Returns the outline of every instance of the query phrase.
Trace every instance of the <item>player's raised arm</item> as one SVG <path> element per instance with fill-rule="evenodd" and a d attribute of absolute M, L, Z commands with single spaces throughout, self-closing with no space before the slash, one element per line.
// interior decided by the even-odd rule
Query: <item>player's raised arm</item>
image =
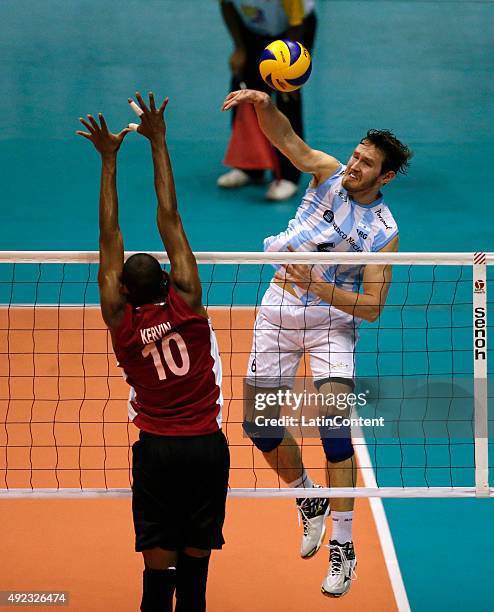
<path fill-rule="evenodd" d="M 260 127 L 268 139 L 275 146 L 301 171 L 313 174 L 318 184 L 333 175 L 340 166 L 340 162 L 329 154 L 313 149 L 295 133 L 287 117 L 276 108 L 268 94 L 260 91 L 245 89 L 232 92 L 226 97 L 222 107 L 223 111 L 231 109 L 241 103 L 252 103 L 256 111 Z"/>
<path fill-rule="evenodd" d="M 142 123 L 134 129 L 150 140 L 154 169 L 154 180 L 157 199 L 157 224 L 165 248 L 169 257 L 171 266 L 170 278 L 175 287 L 192 308 L 202 314 L 206 313 L 202 306 L 202 290 L 196 261 L 189 244 L 178 212 L 176 195 L 173 174 L 165 136 L 166 128 L 164 117 L 165 108 L 168 102 L 168 97 L 164 100 L 160 107 L 156 108 L 153 94 L 149 93 L 149 109 L 139 93 L 135 95 L 139 106 L 129 98 L 129 103 L 135 112 L 139 115 Z"/>
<path fill-rule="evenodd" d="M 117 327 L 121 320 L 125 303 L 125 299 L 120 290 L 124 256 L 123 241 L 118 219 L 118 202 L 116 180 L 117 154 L 123 139 L 130 130 L 126 128 L 116 135 L 109 131 L 103 115 L 99 114 L 100 126 L 91 115 L 87 115 L 87 120 L 81 118 L 80 121 L 88 131 L 77 131 L 76 133 L 91 141 L 101 156 L 102 165 L 101 174 L 99 212 L 99 221 L 100 235 L 99 240 L 100 262 L 98 277 L 102 315 L 107 326 L 111 329 Z"/>

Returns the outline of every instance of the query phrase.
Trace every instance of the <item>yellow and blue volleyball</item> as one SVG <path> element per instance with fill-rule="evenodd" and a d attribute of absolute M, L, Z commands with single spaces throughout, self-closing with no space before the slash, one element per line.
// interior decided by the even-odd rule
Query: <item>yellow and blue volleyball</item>
<path fill-rule="evenodd" d="M 283 40 L 276 40 L 269 44 L 264 50 L 259 61 L 259 70 L 262 78 L 271 88 L 283 92 L 290 92 L 299 89 L 308 79 L 311 73 L 312 66 L 311 61 L 311 56 L 305 47 L 298 42 L 285 39 Z"/>

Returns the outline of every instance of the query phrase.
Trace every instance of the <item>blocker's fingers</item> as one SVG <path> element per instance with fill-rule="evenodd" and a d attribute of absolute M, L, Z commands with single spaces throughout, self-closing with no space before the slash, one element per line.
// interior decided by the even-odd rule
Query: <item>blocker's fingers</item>
<path fill-rule="evenodd" d="M 136 98 L 143 112 L 148 112 L 148 109 L 140 93 L 138 92 L 136 92 Z"/>
<path fill-rule="evenodd" d="M 106 122 L 102 113 L 99 113 L 98 115 L 100 122 L 102 130 L 104 130 L 107 134 L 109 132 Z"/>
<path fill-rule="evenodd" d="M 80 121 L 82 125 L 88 129 L 91 134 L 94 133 L 94 129 L 91 124 L 81 117 L 79 120 Z"/>
<path fill-rule="evenodd" d="M 92 134 L 81 131 L 79 131 L 79 130 L 75 132 L 76 134 L 81 136 L 87 139 L 91 140 L 91 135 Z"/>
<path fill-rule="evenodd" d="M 133 111 L 138 117 L 142 116 L 142 115 L 144 111 L 130 98 L 128 100 L 130 107 Z"/>
<path fill-rule="evenodd" d="M 169 101 L 169 99 L 170 98 L 166 97 L 161 105 L 159 109 L 159 112 L 162 113 L 165 109 Z"/>
<path fill-rule="evenodd" d="M 155 101 L 153 92 L 149 92 L 149 106 L 151 111 L 154 112 L 156 111 Z"/>
<path fill-rule="evenodd" d="M 93 116 L 88 114 L 87 116 L 90 122 L 94 129 L 94 130 L 98 131 L 100 128 Z"/>

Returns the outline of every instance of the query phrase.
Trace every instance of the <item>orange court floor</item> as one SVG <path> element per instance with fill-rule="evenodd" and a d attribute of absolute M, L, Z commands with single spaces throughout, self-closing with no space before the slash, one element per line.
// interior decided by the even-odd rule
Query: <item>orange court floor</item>
<path fill-rule="evenodd" d="M 129 445 L 136 437 L 135 427 L 125 419 L 128 390 L 116 365 L 98 308 L 0 308 L 0 488 L 128 488 L 130 483 Z M 328 564 L 328 550 L 323 547 L 312 560 L 299 559 L 300 532 L 293 499 L 255 498 L 229 498 L 225 528 L 226 545 L 222 551 L 213 553 L 208 584 L 208 612 L 278 612 L 321 611 L 329 609 L 379 611 L 397 609 L 377 529 L 368 499 L 357 499 L 354 538 L 358 558 L 357 577 L 348 596 L 334 601 L 320 594 L 320 586 Z M 36 499 L 32 493 L 21 499 L 0 498 L 1 577 L 0 591 L 69 591 L 70 609 L 83 612 L 113 610 L 121 612 L 138 610 L 141 590 L 142 558 L 134 552 L 130 497 L 85 498 L 83 493 L 76 499 Z M 254 311 L 250 309 L 210 309 L 222 356 L 224 379 L 224 430 L 231 446 L 232 464 L 231 487 L 278 487 L 278 480 L 241 432 L 242 377 L 250 347 Z M 303 459 L 315 481 L 324 482 L 323 454 L 318 439 L 303 445 Z"/>

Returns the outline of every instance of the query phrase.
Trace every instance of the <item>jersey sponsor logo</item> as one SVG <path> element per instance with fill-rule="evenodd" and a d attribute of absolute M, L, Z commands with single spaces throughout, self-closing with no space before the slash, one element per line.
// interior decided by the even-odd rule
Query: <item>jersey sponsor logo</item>
<path fill-rule="evenodd" d="M 335 231 L 340 237 L 342 240 L 346 240 L 348 237 L 348 236 L 333 220 L 333 223 L 332 224 Z"/>
<path fill-rule="evenodd" d="M 147 328 L 141 329 L 140 330 L 141 337 L 143 344 L 148 344 L 155 341 L 160 339 L 171 330 L 171 325 L 169 322 L 165 322 L 158 325 Z"/>
<path fill-rule="evenodd" d="M 323 216 L 327 213 L 331 213 L 332 217 L 332 225 L 335 231 L 342 241 L 344 241 L 348 243 L 353 251 L 362 252 L 363 248 L 357 244 L 354 238 L 350 236 L 346 233 L 338 226 L 334 220 L 334 214 L 332 211 L 326 210 Z M 318 251 L 328 250 L 327 249 L 319 248 L 327 245 L 331 245 L 330 248 L 334 248 L 336 243 L 323 243 L 317 246 Z"/>
<path fill-rule="evenodd" d="M 357 229 L 357 233 L 359 237 L 365 240 L 368 236 L 368 233 L 366 233 L 362 230 L 361 229 Z"/>
<path fill-rule="evenodd" d="M 486 360 L 486 315 L 484 307 L 475 307 L 475 313 L 474 334 L 475 360 Z"/>
<path fill-rule="evenodd" d="M 321 243 L 317 244 L 317 251 L 320 252 L 326 252 L 334 248 L 335 247 L 335 243 L 333 242 L 324 242 L 326 243 Z"/>
<path fill-rule="evenodd" d="M 323 216 L 324 220 L 328 222 L 328 223 L 332 223 L 334 219 L 334 212 L 331 210 L 328 209 L 324 211 Z"/>
<path fill-rule="evenodd" d="M 342 199 L 342 201 L 347 202 L 348 202 L 349 198 L 347 193 L 341 190 L 338 191 L 337 190 L 335 195 L 336 195 Z"/>
<path fill-rule="evenodd" d="M 384 225 L 385 229 L 389 229 L 388 230 L 392 229 L 392 226 L 389 226 L 384 218 L 383 218 L 382 214 L 382 210 L 380 207 L 379 209 L 375 211 L 375 213 L 380 222 Z"/>
<path fill-rule="evenodd" d="M 355 242 L 354 238 L 353 238 L 350 236 L 349 236 L 346 241 L 351 247 L 353 251 L 357 252 L 361 252 L 363 251 L 362 247 Z"/>
<path fill-rule="evenodd" d="M 357 243 L 353 237 L 343 232 L 339 226 L 333 221 L 333 227 L 336 232 L 340 237 L 342 241 L 344 241 L 348 243 L 353 251 L 358 252 L 362 252 L 363 248 L 359 245 Z"/>

